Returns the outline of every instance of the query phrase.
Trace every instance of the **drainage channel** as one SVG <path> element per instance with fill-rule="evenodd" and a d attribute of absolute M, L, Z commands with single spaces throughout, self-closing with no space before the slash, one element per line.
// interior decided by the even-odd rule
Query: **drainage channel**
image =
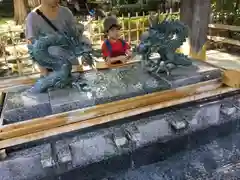
<path fill-rule="evenodd" d="M 223 136 L 212 140 L 208 143 L 204 144 L 192 149 L 185 148 L 185 150 L 178 151 L 185 144 L 183 138 L 168 143 L 164 145 L 167 147 L 165 152 L 161 152 L 162 148 L 164 144 L 160 143 L 156 143 L 130 154 L 121 156 L 88 166 L 80 170 L 76 169 L 60 176 L 47 179 L 62 180 L 107 180 L 194 180 L 198 179 L 215 180 L 232 180 L 239 179 L 240 175 L 240 132 L 236 132 L 229 135 Z M 169 148 L 172 146 L 173 149 Z"/>
<path fill-rule="evenodd" d="M 187 133 L 176 132 L 177 135 L 173 138 L 152 142 L 145 146 L 114 157 L 79 168 L 74 169 L 55 177 L 49 177 L 44 180 L 100 180 L 191 180 L 202 179 L 212 180 L 239 179 L 240 175 L 240 113 L 239 108 L 228 104 L 240 97 L 238 97 L 227 99 L 221 105 L 221 112 L 219 118 L 219 122 L 205 128 Z M 218 106 L 213 105 L 213 109 L 206 108 L 206 110 L 211 110 L 210 115 L 213 117 L 203 116 L 208 119 L 208 123 L 216 118 L 212 110 Z M 199 123 L 205 121 L 203 118 L 196 122 L 193 117 L 192 123 Z M 154 135 L 154 126 L 152 126 L 152 132 Z M 210 112 L 204 111 L 205 116 Z M 182 118 L 184 114 L 178 114 Z"/>
<path fill-rule="evenodd" d="M 112 124 L 110 123 L 81 132 L 74 132 L 48 139 L 43 142 L 33 142 L 35 145 L 26 144 L 20 147 L 14 147 L 8 150 L 8 155 L 5 160 L 0 161 L 0 179 L 11 180 L 94 180 L 147 179 L 171 179 L 175 180 L 188 179 L 221 179 L 220 176 L 235 176 L 226 172 L 238 172 L 238 159 L 240 159 L 240 143 L 238 142 L 240 129 L 240 98 L 239 93 L 231 96 L 204 100 L 197 102 L 155 111 L 131 117 L 129 119 L 119 120 L 119 123 Z"/>
<path fill-rule="evenodd" d="M 240 133 L 234 133 L 226 137 L 218 138 L 207 144 L 203 145 L 198 148 L 191 150 L 187 150 L 180 152 L 164 161 L 159 162 L 141 167 L 133 170 L 130 170 L 108 177 L 101 179 L 110 180 L 134 180 L 132 179 L 141 180 L 173 180 L 184 179 L 188 180 L 192 179 L 221 180 L 231 180 L 240 179 L 240 143 L 239 139 L 240 137 Z M 158 153 L 156 148 L 156 153 Z"/>

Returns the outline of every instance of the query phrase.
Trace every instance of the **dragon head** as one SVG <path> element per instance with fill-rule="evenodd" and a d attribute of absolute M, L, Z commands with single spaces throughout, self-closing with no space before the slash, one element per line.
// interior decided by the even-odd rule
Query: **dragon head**
<path fill-rule="evenodd" d="M 87 65 L 91 67 L 95 67 L 93 56 L 89 53 L 84 53 L 83 52 L 82 57 L 81 61 L 82 59 L 82 64 L 85 65 Z"/>
<path fill-rule="evenodd" d="M 82 63 L 89 66 L 94 67 L 94 59 L 92 55 L 93 50 L 92 47 L 91 41 L 89 40 L 84 36 L 82 31 L 79 31 L 77 27 L 68 27 L 68 28 L 65 34 L 66 38 L 68 39 L 69 45 L 74 52 L 74 53 L 77 57 L 82 56 Z"/>

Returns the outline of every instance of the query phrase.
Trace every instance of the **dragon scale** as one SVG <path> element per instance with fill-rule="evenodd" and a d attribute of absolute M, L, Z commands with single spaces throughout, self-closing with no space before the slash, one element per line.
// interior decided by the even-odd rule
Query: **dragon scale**
<path fill-rule="evenodd" d="M 34 40 L 32 44 L 28 45 L 29 53 L 32 58 L 36 63 L 45 68 L 51 69 L 54 71 L 47 76 L 39 79 L 31 89 L 31 92 L 36 93 L 41 93 L 45 92 L 50 88 L 63 88 L 69 85 L 76 85 L 76 82 L 73 83 L 73 79 L 71 78 L 71 74 L 72 66 L 71 61 L 81 56 L 83 63 L 93 66 L 92 50 L 91 45 L 83 40 L 82 34 L 75 33 L 78 32 L 72 28 L 69 28 L 67 32 L 63 34 L 57 33 L 49 35 L 44 35 L 40 36 L 38 40 Z M 50 51 L 51 51 L 50 47 L 58 47 L 59 51 L 63 51 L 66 53 L 61 53 L 61 52 L 57 55 L 52 55 Z"/>
<path fill-rule="evenodd" d="M 170 74 L 170 70 L 175 68 L 178 66 L 188 66 L 192 64 L 191 60 L 186 56 L 180 53 L 177 53 L 176 50 L 185 42 L 188 35 L 188 28 L 182 22 L 178 21 L 168 21 L 164 20 L 163 22 L 158 22 L 153 24 L 149 29 L 149 30 L 142 35 L 141 42 L 138 50 L 142 56 L 143 67 L 149 71 L 153 73 L 164 73 Z M 160 56 L 160 58 L 153 60 L 149 57 L 154 53 L 158 53 Z"/>

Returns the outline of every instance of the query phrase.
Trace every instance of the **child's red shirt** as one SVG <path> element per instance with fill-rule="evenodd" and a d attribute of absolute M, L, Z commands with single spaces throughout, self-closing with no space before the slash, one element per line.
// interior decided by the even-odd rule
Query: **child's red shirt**
<path fill-rule="evenodd" d="M 119 40 L 121 39 L 115 41 L 111 40 L 108 40 L 109 44 L 107 45 L 105 40 L 104 43 L 102 45 L 102 52 L 103 58 L 110 57 L 115 57 L 123 55 L 125 55 L 127 50 L 131 48 L 130 47 L 128 43 L 123 40 Z M 111 46 L 109 50 L 109 45 Z"/>

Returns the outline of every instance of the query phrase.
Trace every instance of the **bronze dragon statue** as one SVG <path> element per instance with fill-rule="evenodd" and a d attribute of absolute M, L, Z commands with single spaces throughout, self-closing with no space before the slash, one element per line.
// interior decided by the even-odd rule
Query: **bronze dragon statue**
<path fill-rule="evenodd" d="M 82 57 L 82 63 L 86 64 L 93 67 L 94 66 L 94 62 L 92 54 L 92 49 L 91 44 L 87 43 L 83 39 L 83 32 L 77 30 L 77 27 L 69 27 L 64 33 L 57 33 L 49 35 L 45 34 L 41 35 L 39 39 L 34 40 L 32 44 L 28 45 L 29 53 L 33 60 L 41 66 L 52 70 L 53 72 L 48 75 L 48 76 L 40 78 L 35 84 L 28 92 L 35 93 L 42 93 L 46 91 L 51 88 L 63 88 L 67 86 L 79 86 L 78 80 L 72 79 L 71 72 L 72 68 L 71 59 Z M 50 46 L 60 47 L 67 51 L 68 56 L 52 56 L 49 52 L 49 48 Z"/>
<path fill-rule="evenodd" d="M 142 54 L 142 60 L 143 68 L 147 69 L 149 72 L 158 74 L 161 73 L 165 73 L 170 74 L 172 69 L 176 68 L 180 66 L 188 66 L 192 65 L 191 60 L 183 54 L 175 52 L 186 40 L 188 36 L 188 27 L 181 22 L 177 20 L 166 20 L 167 16 L 161 23 L 157 15 L 157 18 L 150 20 L 150 26 L 148 31 L 142 34 L 141 41 L 135 52 Z M 161 56 L 158 59 L 154 58 L 150 58 L 153 53 L 157 53 Z"/>

